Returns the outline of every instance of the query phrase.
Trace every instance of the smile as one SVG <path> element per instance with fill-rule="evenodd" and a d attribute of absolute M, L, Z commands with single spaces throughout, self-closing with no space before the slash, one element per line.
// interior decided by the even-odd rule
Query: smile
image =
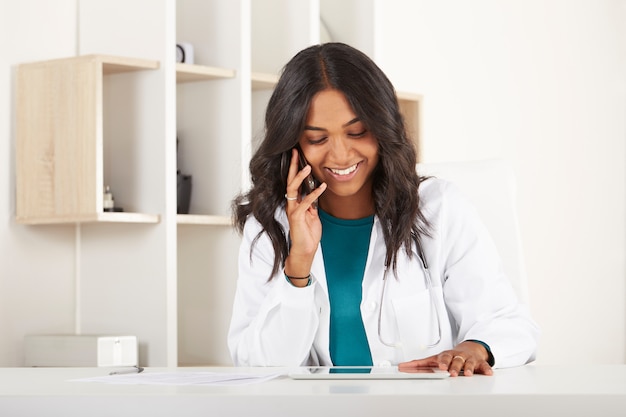
<path fill-rule="evenodd" d="M 357 168 L 358 164 L 356 164 L 352 166 L 345 169 L 334 169 L 330 168 L 330 171 L 337 175 L 343 176 L 348 175 L 355 171 Z"/>

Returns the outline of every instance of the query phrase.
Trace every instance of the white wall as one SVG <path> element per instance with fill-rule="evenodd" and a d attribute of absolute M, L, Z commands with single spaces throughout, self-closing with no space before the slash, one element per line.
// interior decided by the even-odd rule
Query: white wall
<path fill-rule="evenodd" d="M 442 0 L 384 0 L 380 8 L 384 38 L 375 54 L 398 89 L 423 92 L 423 157 L 426 162 L 499 157 L 512 160 L 518 179 L 518 202 L 533 312 L 543 331 L 538 363 L 594 362 L 599 363 L 623 363 L 626 358 L 625 329 L 626 181 L 626 1 L 620 0 Z"/>
<path fill-rule="evenodd" d="M 519 209 L 530 283 L 531 307 L 544 332 L 539 362 L 550 363 L 590 362 L 605 363 L 624 362 L 626 349 L 625 225 L 626 91 L 626 0 L 441 0 L 387 0 L 378 2 L 383 37 L 377 43 L 376 57 L 399 89 L 424 93 L 423 119 L 424 160 L 431 161 L 501 157 L 512 159 L 519 179 Z M 74 229 L 70 227 L 27 227 L 15 224 L 14 171 L 14 88 L 15 64 L 76 54 L 76 0 L 0 0 L 0 106 L 0 264 L 0 366 L 16 366 L 22 363 L 21 345 L 23 334 L 74 331 Z"/>
<path fill-rule="evenodd" d="M 22 338 L 27 333 L 74 332 L 74 228 L 65 226 L 27 227 L 15 223 L 15 160 L 14 155 L 15 79 L 16 65 L 22 62 L 34 61 L 74 55 L 76 47 L 76 0 L 57 0 L 53 2 L 37 0 L 24 0 L 17 2 L 9 0 L 0 0 L 0 91 L 0 330 L 0 366 L 16 366 L 22 364 Z"/>

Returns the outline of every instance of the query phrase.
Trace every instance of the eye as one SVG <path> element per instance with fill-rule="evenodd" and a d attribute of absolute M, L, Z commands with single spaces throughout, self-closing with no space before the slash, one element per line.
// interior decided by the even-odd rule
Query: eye
<path fill-rule="evenodd" d="M 365 129 L 361 131 L 356 133 L 348 133 L 348 136 L 352 138 L 360 138 L 366 135 L 367 131 L 366 129 Z"/>
<path fill-rule="evenodd" d="M 327 138 L 325 135 L 324 137 L 318 138 L 307 138 L 307 142 L 311 145 L 317 145 L 323 143 Z"/>

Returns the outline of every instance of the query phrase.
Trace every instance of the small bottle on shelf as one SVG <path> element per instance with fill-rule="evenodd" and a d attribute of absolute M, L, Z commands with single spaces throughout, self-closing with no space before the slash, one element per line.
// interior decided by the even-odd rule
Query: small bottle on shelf
<path fill-rule="evenodd" d="M 110 186 L 107 185 L 105 188 L 104 195 L 103 204 L 103 208 L 105 212 L 111 212 L 115 211 L 114 208 L 114 202 L 113 195 L 110 189 Z"/>

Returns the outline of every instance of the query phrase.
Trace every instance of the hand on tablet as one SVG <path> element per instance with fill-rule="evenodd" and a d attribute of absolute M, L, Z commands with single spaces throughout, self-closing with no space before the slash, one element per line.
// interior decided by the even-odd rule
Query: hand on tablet
<path fill-rule="evenodd" d="M 486 375 L 492 375 L 493 371 L 491 367 L 488 363 L 488 354 L 485 348 L 479 344 L 470 341 L 466 341 L 457 345 L 455 349 L 443 351 L 439 354 L 425 358 L 402 363 L 397 366 L 401 370 L 406 370 L 414 368 L 429 367 L 437 367 L 440 369 L 449 371 L 451 377 L 458 376 L 462 370 L 464 376 L 471 376 L 476 373 Z"/>

